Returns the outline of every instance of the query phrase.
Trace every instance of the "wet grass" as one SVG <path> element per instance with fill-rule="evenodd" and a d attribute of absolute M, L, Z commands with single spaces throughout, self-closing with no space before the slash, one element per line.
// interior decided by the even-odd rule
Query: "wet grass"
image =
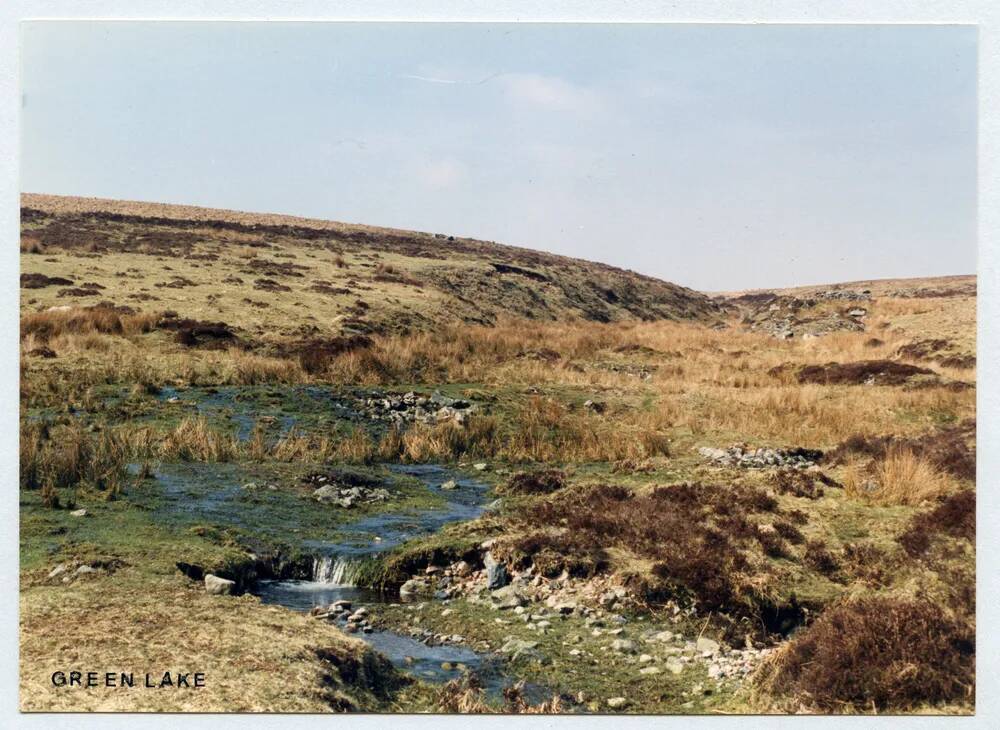
<path fill-rule="evenodd" d="M 708 680 L 705 665 L 691 663 L 679 676 L 665 672 L 642 676 L 637 655 L 612 652 L 607 648 L 614 638 L 632 638 L 642 651 L 655 656 L 654 664 L 661 664 L 669 654 L 657 643 L 643 643 L 639 637 L 645 631 L 687 631 L 693 636 L 698 634 L 699 626 L 672 622 L 663 616 L 650 615 L 634 616 L 624 632 L 617 636 L 604 632 L 598 637 L 579 617 L 551 618 L 552 624 L 544 633 L 532 629 L 519 616 L 464 599 L 444 603 L 399 604 L 380 607 L 378 617 L 380 622 L 402 632 L 412 628 L 429 629 L 435 633 L 463 635 L 470 646 L 482 651 L 498 651 L 510 638 L 536 643 L 537 658 L 526 656 L 507 663 L 506 672 L 522 681 L 540 684 L 565 697 L 564 710 L 574 712 L 607 712 L 606 699 L 623 696 L 630 700 L 625 711 L 632 713 L 665 714 L 728 711 L 738 706 L 744 693 L 736 682 L 717 683 Z"/>

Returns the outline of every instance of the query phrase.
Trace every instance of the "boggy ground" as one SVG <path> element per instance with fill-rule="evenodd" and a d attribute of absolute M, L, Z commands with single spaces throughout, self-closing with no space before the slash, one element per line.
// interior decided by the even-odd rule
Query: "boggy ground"
<path fill-rule="evenodd" d="M 524 321 L 495 316 L 489 327 L 445 319 L 407 333 L 297 332 L 295 310 L 281 311 L 281 328 L 256 317 L 266 308 L 226 308 L 198 302 L 124 299 L 105 282 L 96 296 L 57 298 L 61 282 L 26 278 L 22 318 L 21 561 L 22 706 L 26 709 L 583 711 L 620 712 L 971 712 L 974 708 L 975 280 L 869 283 L 864 316 L 835 313 L 860 325 L 815 337 L 759 326 L 759 302 L 732 298 L 691 321 Z M 440 687 L 411 681 L 335 626 L 241 596 L 212 596 L 177 568 L 178 561 L 236 579 L 241 589 L 263 574 L 299 574 L 307 540 L 331 538 L 346 523 L 378 512 L 432 507 L 438 498 L 381 468 L 396 462 L 482 463 L 499 500 L 488 515 L 398 547 L 364 572 L 363 581 L 395 592 L 407 583 L 415 601 L 372 609 L 374 622 L 434 642 L 457 634 L 471 647 L 504 655 L 514 676 L 544 685 L 558 697 L 540 706 L 513 695 L 503 704 L 484 697 L 471 678 Z M 53 670 L 207 671 L 204 691 L 57 690 L 48 680 Z M 34 219 L 24 253 L 38 274 L 88 284 L 63 261 L 116 269 L 109 255 L 154 256 L 153 251 L 92 251 L 52 235 L 36 246 L 43 219 Z M 385 500 L 319 501 L 311 475 L 335 473 L 348 486 L 347 468 L 372 478 L 389 494 Z M 798 322 L 819 321 L 859 300 L 809 291 L 788 294 L 818 302 L 796 306 Z M 137 225 L 132 220 L 96 219 L 87 229 Z M 281 267 L 261 278 L 296 278 Z M 255 292 L 262 301 L 288 292 Z M 188 289 L 161 286 L 163 296 Z"/>

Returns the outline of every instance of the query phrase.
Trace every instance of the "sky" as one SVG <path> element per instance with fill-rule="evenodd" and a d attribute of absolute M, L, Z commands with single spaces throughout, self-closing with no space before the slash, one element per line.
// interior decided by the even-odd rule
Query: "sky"
<path fill-rule="evenodd" d="M 595 25 L 84 22 L 25 22 L 21 28 L 21 190 L 31 192 L 151 201 L 288 214 L 467 236 L 610 263 L 707 292 L 881 278 L 975 273 L 976 264 L 976 29 L 968 26 Z"/>

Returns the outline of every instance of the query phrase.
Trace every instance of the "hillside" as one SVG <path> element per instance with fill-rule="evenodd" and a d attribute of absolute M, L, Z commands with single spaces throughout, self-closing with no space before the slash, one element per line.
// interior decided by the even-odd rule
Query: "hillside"
<path fill-rule="evenodd" d="M 493 324 L 507 316 L 552 321 L 576 319 L 595 321 L 706 319 L 720 312 L 717 304 L 699 292 L 611 266 L 468 238 L 290 217 L 181 206 L 85 198 L 24 194 L 21 201 L 22 239 L 22 304 L 26 310 L 109 301 L 137 309 L 178 312 L 183 316 L 205 321 L 222 321 L 253 337 L 272 338 L 305 332 L 336 335 L 423 331 L 444 323 Z"/>
<path fill-rule="evenodd" d="M 727 293 L 714 297 L 717 304 L 738 316 L 744 329 L 762 332 L 781 339 L 808 339 L 836 332 L 870 332 L 882 337 L 890 326 L 892 335 L 911 340 L 912 351 L 942 361 L 975 363 L 977 280 L 975 275 L 900 279 L 880 279 L 767 290 L 763 289 Z M 891 326 L 884 319 L 873 333 L 873 313 L 876 309 L 891 320 Z"/>

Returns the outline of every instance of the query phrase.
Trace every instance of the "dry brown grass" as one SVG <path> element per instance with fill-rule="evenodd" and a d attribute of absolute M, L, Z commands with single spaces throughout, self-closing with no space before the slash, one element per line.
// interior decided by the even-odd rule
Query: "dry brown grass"
<path fill-rule="evenodd" d="M 851 461 L 845 470 L 843 484 L 846 494 L 878 504 L 915 506 L 956 490 L 956 485 L 947 475 L 931 462 L 905 447 L 892 447 L 883 457 L 865 465 L 858 461 Z"/>
<path fill-rule="evenodd" d="M 210 462 L 225 462 L 234 459 L 240 452 L 240 444 L 233 436 L 221 433 L 210 427 L 206 419 L 202 417 L 187 417 L 177 427 L 164 435 L 157 448 L 157 457 L 167 460 Z"/>
<path fill-rule="evenodd" d="M 54 309 L 22 315 L 20 324 L 21 336 L 34 335 L 44 342 L 60 335 L 78 335 L 96 333 L 130 336 L 151 331 L 158 320 L 158 315 L 151 313 L 126 313 L 107 306 L 77 307 Z"/>
<path fill-rule="evenodd" d="M 549 699 L 533 705 L 526 700 L 523 693 L 523 682 L 506 688 L 503 693 L 503 702 L 498 707 L 487 703 L 483 686 L 474 675 L 467 675 L 461 679 L 452 680 L 442 686 L 437 692 L 436 702 L 440 711 L 446 713 L 473 714 L 501 713 L 508 714 L 556 714 L 562 712 L 562 700 L 556 695 Z"/>
<path fill-rule="evenodd" d="M 107 498 L 113 498 L 119 494 L 125 480 L 126 468 L 131 452 L 129 441 L 120 432 L 104 431 L 96 435 L 88 434 L 80 424 L 73 424 L 53 430 L 43 422 L 22 423 L 20 435 L 20 486 L 24 489 L 40 489 L 47 507 L 59 507 L 74 502 L 76 490 L 93 488 L 103 491 Z"/>
<path fill-rule="evenodd" d="M 148 576 L 128 567 L 111 576 L 100 573 L 88 580 L 78 580 L 69 586 L 47 585 L 22 588 L 20 607 L 20 707 L 22 711 L 239 712 L 329 712 L 343 708 L 373 709 L 373 695 L 359 683 L 352 685 L 340 677 L 334 665 L 317 656 L 316 648 L 325 647 L 327 656 L 337 656 L 345 667 L 368 652 L 362 641 L 347 637 L 333 626 L 281 608 L 263 606 L 251 595 L 240 598 L 209 596 L 199 584 L 186 584 L 180 575 Z M 100 687 L 86 690 L 54 687 L 49 679 L 54 671 L 87 670 L 134 672 L 136 688 L 130 689 Z M 142 685 L 146 671 L 158 678 L 167 670 L 175 672 L 205 672 L 205 686 L 197 690 L 144 689 Z"/>

